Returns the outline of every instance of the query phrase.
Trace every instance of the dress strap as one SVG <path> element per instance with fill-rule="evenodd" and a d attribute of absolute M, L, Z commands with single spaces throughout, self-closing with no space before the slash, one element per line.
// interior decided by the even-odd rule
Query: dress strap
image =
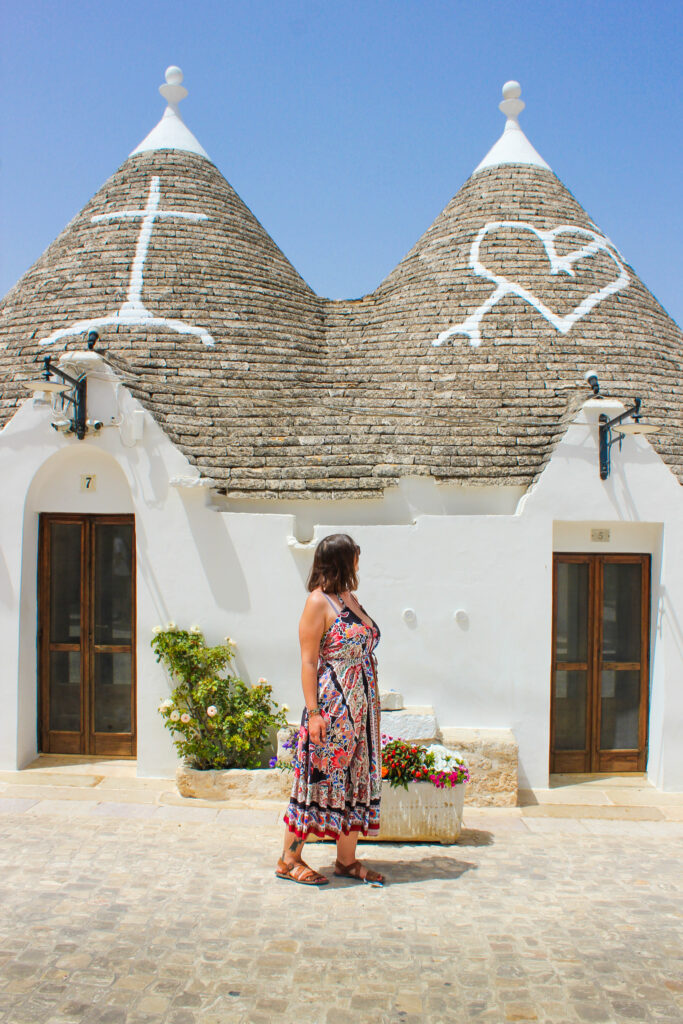
<path fill-rule="evenodd" d="M 324 590 L 322 592 L 335 612 L 335 613 L 339 614 L 342 609 L 341 604 L 338 609 L 328 594 Z"/>

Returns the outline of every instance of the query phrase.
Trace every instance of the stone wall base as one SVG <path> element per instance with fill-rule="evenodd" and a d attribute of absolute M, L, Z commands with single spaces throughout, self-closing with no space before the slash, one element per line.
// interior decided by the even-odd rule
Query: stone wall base
<path fill-rule="evenodd" d="M 436 742 L 462 755 L 469 765 L 471 777 L 468 785 L 465 803 L 470 806 L 516 806 L 518 794 L 518 744 L 510 729 L 460 728 L 439 727 L 432 708 L 409 706 L 397 711 L 383 711 L 381 728 L 394 738 L 402 738 L 427 745 Z M 290 722 L 287 728 L 278 732 L 278 759 L 290 761 L 294 750 L 291 745 L 286 748 L 282 744 L 295 742 L 299 726 Z"/>
<path fill-rule="evenodd" d="M 518 785 L 518 747 L 512 731 L 503 729 L 441 728 L 441 739 L 445 746 L 461 754 L 469 765 L 471 778 L 466 788 L 465 804 L 469 806 L 516 806 Z M 199 771 L 179 764 L 176 774 L 177 787 L 182 796 L 219 800 L 234 798 L 288 800 L 291 792 L 292 772 L 268 769 L 217 771 Z M 382 820 L 385 821 L 385 806 L 390 807 L 394 790 L 385 784 L 383 788 Z M 423 783 L 410 784 L 423 787 L 442 797 L 449 790 L 438 790 Z M 280 744 L 290 736 L 284 729 L 278 737 Z M 277 751 L 286 758 L 292 754 L 290 749 Z M 383 825 L 381 838 L 386 839 Z"/>
<path fill-rule="evenodd" d="M 448 728 L 441 728 L 442 744 L 461 754 L 468 763 L 470 770 L 470 782 L 467 787 L 465 803 L 470 806 L 516 806 L 518 786 L 518 745 L 511 730 L 502 729 Z"/>
<path fill-rule="evenodd" d="M 261 769 L 197 770 L 181 763 L 176 770 L 176 785 L 181 796 L 211 800 L 246 799 L 282 800 L 286 804 L 290 796 L 292 785 L 292 772 L 285 770 Z"/>

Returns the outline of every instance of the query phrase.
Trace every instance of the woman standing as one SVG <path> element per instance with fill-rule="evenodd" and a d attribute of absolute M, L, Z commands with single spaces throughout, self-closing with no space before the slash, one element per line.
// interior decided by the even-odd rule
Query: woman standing
<path fill-rule="evenodd" d="M 309 594 L 301 617 L 299 630 L 302 661 L 302 682 L 305 704 L 294 760 L 294 785 L 284 820 L 287 826 L 283 854 L 277 865 L 276 876 L 308 885 L 323 885 L 330 881 L 302 861 L 303 846 L 309 834 L 336 839 L 335 874 L 381 885 L 384 877 L 360 863 L 354 856 L 359 833 L 375 836 L 379 830 L 381 783 L 380 707 L 374 651 L 380 636 L 379 629 L 355 598 L 360 549 L 348 534 L 334 534 L 323 539 L 317 546 L 308 583 Z"/>

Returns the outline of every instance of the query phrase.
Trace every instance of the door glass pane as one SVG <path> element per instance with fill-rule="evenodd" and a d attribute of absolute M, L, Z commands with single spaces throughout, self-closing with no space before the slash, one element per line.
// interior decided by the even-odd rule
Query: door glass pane
<path fill-rule="evenodd" d="M 132 642 L 132 561 L 133 527 L 129 524 L 109 524 L 98 524 L 95 529 L 94 612 L 94 643 L 109 645 L 125 645 Z"/>
<path fill-rule="evenodd" d="M 79 643 L 81 614 L 80 601 L 81 559 L 81 525 L 77 523 L 64 523 L 52 522 L 50 526 L 50 627 L 49 640 L 55 643 Z"/>
<path fill-rule="evenodd" d="M 603 644 L 602 657 L 603 661 L 616 661 L 639 662 L 641 657 L 641 564 L 613 563 L 606 562 L 604 566 L 603 587 Z"/>
<path fill-rule="evenodd" d="M 588 563 L 558 562 L 556 566 L 557 580 L 557 608 L 556 657 L 557 661 L 583 662 L 587 661 L 588 607 L 589 568 Z"/>
<path fill-rule="evenodd" d="M 638 749 L 640 693 L 640 670 L 603 670 L 601 681 L 601 725 L 600 746 L 601 750 L 613 750 Z"/>
<path fill-rule="evenodd" d="M 583 670 L 574 670 L 570 671 L 558 670 L 555 674 L 555 700 L 554 704 L 555 724 L 555 750 L 586 750 L 586 705 L 587 673 Z"/>
<path fill-rule="evenodd" d="M 80 732 L 81 725 L 80 714 L 81 674 L 80 651 L 51 651 L 50 656 L 49 729 L 59 731 Z"/>
<path fill-rule="evenodd" d="M 95 653 L 94 663 L 95 732 L 131 732 L 132 653 Z"/>

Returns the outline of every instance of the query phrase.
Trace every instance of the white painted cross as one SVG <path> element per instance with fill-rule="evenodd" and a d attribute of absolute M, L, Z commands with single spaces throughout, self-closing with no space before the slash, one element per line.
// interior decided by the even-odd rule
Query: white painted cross
<path fill-rule="evenodd" d="M 144 276 L 144 268 L 155 219 L 178 218 L 195 222 L 207 220 L 207 215 L 202 213 L 160 209 L 160 177 L 155 176 L 151 179 L 148 198 L 144 209 L 115 211 L 93 216 L 91 222 L 96 223 L 121 219 L 141 219 L 141 225 L 131 270 L 126 300 L 117 312 L 108 316 L 79 321 L 65 328 L 59 329 L 40 341 L 41 345 L 51 344 L 65 337 L 76 335 L 96 328 L 116 325 L 129 326 L 162 327 L 177 333 L 198 336 L 205 345 L 214 346 L 214 339 L 206 330 L 179 320 L 153 316 L 141 300 Z"/>

